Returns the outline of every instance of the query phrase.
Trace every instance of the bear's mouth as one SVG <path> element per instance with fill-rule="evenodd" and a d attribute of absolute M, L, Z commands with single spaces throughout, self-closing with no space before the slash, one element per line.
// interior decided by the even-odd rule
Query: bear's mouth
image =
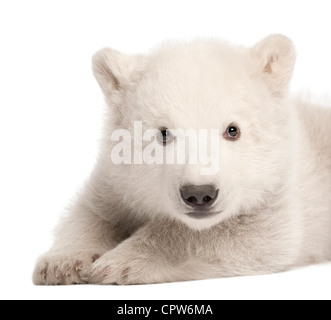
<path fill-rule="evenodd" d="M 213 212 L 203 211 L 192 211 L 194 212 L 189 212 L 185 214 L 189 216 L 190 217 L 196 219 L 204 219 L 212 217 L 217 215 L 221 213 L 222 211 Z"/>

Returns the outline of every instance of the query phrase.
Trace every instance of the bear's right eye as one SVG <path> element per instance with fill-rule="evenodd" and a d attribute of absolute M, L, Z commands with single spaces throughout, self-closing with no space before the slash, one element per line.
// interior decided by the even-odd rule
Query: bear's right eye
<path fill-rule="evenodd" d="M 158 132 L 157 138 L 158 142 L 164 146 L 173 142 L 174 138 L 169 129 L 163 128 L 165 129 L 160 129 L 159 134 Z"/>
<path fill-rule="evenodd" d="M 233 123 L 229 125 L 225 133 L 224 134 L 224 138 L 227 140 L 234 141 L 240 138 L 240 128 L 235 124 Z"/>

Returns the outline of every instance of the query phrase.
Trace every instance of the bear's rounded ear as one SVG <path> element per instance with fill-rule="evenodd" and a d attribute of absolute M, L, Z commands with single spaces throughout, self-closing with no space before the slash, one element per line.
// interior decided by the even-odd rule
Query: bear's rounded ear
<path fill-rule="evenodd" d="M 108 96 L 113 94 L 132 80 L 132 76 L 135 70 L 136 62 L 136 58 L 137 57 L 123 54 L 115 50 L 108 48 L 104 48 L 99 51 L 93 56 L 92 61 L 93 71 L 94 75 L 105 95 Z"/>
<path fill-rule="evenodd" d="M 291 40 L 285 36 L 281 35 L 271 35 L 263 40 L 253 47 L 252 51 L 252 55 L 255 62 L 254 73 L 257 76 L 262 77 L 265 82 L 271 91 L 273 95 L 281 97 L 285 95 L 288 89 L 290 80 L 291 80 L 296 59 L 296 54 L 294 46 Z"/>

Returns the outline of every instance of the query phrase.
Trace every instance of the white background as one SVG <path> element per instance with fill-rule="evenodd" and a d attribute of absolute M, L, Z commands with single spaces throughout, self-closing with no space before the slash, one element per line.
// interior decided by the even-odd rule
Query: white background
<path fill-rule="evenodd" d="M 0 227 L 0 299 L 220 299 L 331 298 L 331 264 L 305 268 L 278 275 L 135 287 L 33 287 L 31 277 L 36 257 L 48 249 L 52 241 L 51 232 L 69 200 L 87 176 L 94 164 L 104 109 L 103 97 L 91 73 L 91 57 L 94 52 L 107 45 L 127 53 L 145 52 L 166 39 L 183 39 L 201 36 L 229 39 L 234 43 L 251 45 L 270 33 L 284 33 L 294 40 L 298 53 L 298 61 L 292 86 L 294 90 L 309 88 L 317 97 L 331 93 L 331 36 L 330 1 L 282 1 L 240 1 L 236 0 L 226 1 L 154 1 L 98 1 L 66 1 L 0 1 Z"/>

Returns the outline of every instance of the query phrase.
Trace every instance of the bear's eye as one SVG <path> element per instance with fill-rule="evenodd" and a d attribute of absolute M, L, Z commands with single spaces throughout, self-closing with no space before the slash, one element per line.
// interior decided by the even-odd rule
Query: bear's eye
<path fill-rule="evenodd" d="M 240 131 L 239 127 L 235 124 L 233 124 L 233 123 L 229 125 L 225 133 L 224 134 L 224 138 L 228 140 L 233 141 L 239 139 L 240 135 Z"/>
<path fill-rule="evenodd" d="M 158 142 L 164 146 L 173 142 L 174 138 L 169 129 L 163 128 L 165 129 L 160 129 L 160 130 L 157 137 Z"/>

